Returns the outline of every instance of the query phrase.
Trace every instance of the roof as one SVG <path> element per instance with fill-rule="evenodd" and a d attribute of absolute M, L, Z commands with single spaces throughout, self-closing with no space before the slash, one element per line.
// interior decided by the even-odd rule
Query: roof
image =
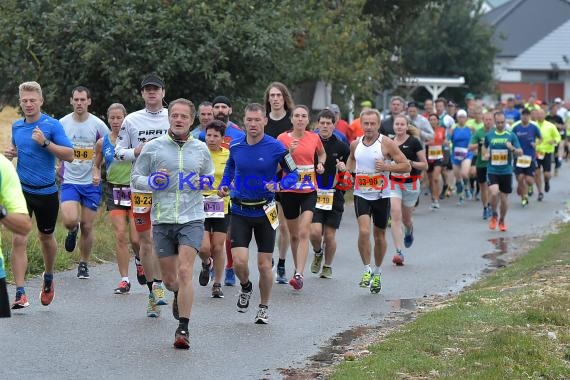
<path fill-rule="evenodd" d="M 486 0 L 487 3 L 494 8 L 498 7 L 504 4 L 510 0 Z"/>
<path fill-rule="evenodd" d="M 500 51 L 496 56 L 500 58 L 516 57 L 521 54 L 570 18 L 570 0 L 512 0 L 483 15 L 481 20 L 494 27 L 493 41 Z M 539 16 L 540 21 L 536 20 Z"/>
<path fill-rule="evenodd" d="M 553 70 L 566 70 L 570 69 L 570 19 L 531 47 L 510 63 L 509 69 L 550 71 Z"/>

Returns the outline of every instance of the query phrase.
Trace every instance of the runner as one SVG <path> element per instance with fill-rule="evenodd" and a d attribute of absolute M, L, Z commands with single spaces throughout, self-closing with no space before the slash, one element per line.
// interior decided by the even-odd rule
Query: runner
<path fill-rule="evenodd" d="M 505 116 L 501 111 L 494 113 L 494 117 L 496 129 L 488 133 L 485 138 L 485 147 L 489 149 L 486 153 L 486 157 L 488 164 L 487 177 L 488 175 L 490 201 L 492 212 L 492 216 L 489 225 L 490 230 L 495 230 L 498 222 L 500 232 L 505 232 L 507 229 L 505 220 L 508 209 L 508 196 L 512 191 L 513 155 L 521 155 L 522 151 L 517 136 L 513 133 L 506 130 Z M 496 211 L 500 199 L 500 214 Z"/>
<path fill-rule="evenodd" d="M 476 130 L 471 136 L 469 148 L 472 151 L 477 151 L 476 162 L 476 174 L 479 187 L 481 200 L 483 207 L 482 219 L 486 220 L 492 216 L 491 208 L 489 202 L 487 175 L 487 171 L 488 163 L 485 159 L 484 144 L 486 135 L 494 129 L 494 117 L 492 113 L 488 112 L 483 115 L 483 127 Z"/>
<path fill-rule="evenodd" d="M 445 165 L 444 147 L 449 145 L 446 136 L 446 129 L 439 124 L 439 117 L 434 112 L 428 116 L 429 122 L 434 131 L 434 137 L 432 140 L 426 141 L 426 147 L 428 162 L 428 167 L 427 172 L 430 184 L 431 200 L 431 210 L 438 210 L 440 207 L 439 201 L 441 192 L 441 184 L 442 170 Z M 446 152 L 450 152 L 448 148 Z"/>
<path fill-rule="evenodd" d="M 402 251 L 402 244 L 407 248 L 411 247 L 414 241 L 412 214 L 420 193 L 420 180 L 422 171 L 427 169 L 428 165 L 420 139 L 420 131 L 410 123 L 406 116 L 400 115 L 394 117 L 394 123 L 393 125 L 395 136 L 393 140 L 409 162 L 411 169 L 410 173 L 402 176 L 394 175 L 390 175 L 390 204 L 391 226 L 392 235 L 396 253 L 391 261 L 398 266 L 404 265 L 404 255 Z M 404 235 L 402 240 L 402 226 L 404 231 Z"/>
<path fill-rule="evenodd" d="M 74 153 L 71 143 L 65 134 L 63 127 L 59 121 L 41 112 L 41 108 L 44 102 L 41 86 L 36 82 L 25 82 L 19 85 L 19 99 L 24 118 L 12 123 L 12 146 L 5 151 L 5 155 L 9 160 L 18 157 L 16 170 L 21 184 L 30 217 L 35 214 L 41 251 L 43 255 L 44 265 L 43 282 L 40 297 L 42 305 L 47 306 L 53 301 L 55 294 L 55 287 L 53 279 L 55 262 L 57 251 L 57 243 L 53 235 L 57 219 L 59 208 L 58 191 L 55 176 L 55 158 L 72 163 L 74 159 Z M 12 239 L 12 248 L 11 261 L 16 287 L 16 296 L 11 308 L 17 309 L 29 306 L 29 302 L 24 289 L 25 275 L 28 267 L 27 252 L 28 236 L 14 232 Z"/>
<path fill-rule="evenodd" d="M 310 123 L 308 106 L 297 105 L 293 108 L 292 117 L 293 128 L 291 132 L 282 133 L 278 138 L 289 151 L 297 167 L 298 174 L 295 178 L 296 183 L 290 183 L 289 178 L 293 175 L 289 174 L 284 178 L 286 184 L 280 194 L 281 201 L 290 236 L 290 243 L 295 269 L 295 273 L 288 282 L 294 289 L 299 290 L 303 287 L 303 276 L 309 249 L 310 228 L 317 198 L 317 191 L 316 174 L 322 174 L 324 170 L 324 165 L 326 158 L 326 153 L 320 138 L 315 134 L 306 130 Z M 315 154 L 318 158 L 315 166 Z"/>
<path fill-rule="evenodd" d="M 388 173 L 409 173 L 411 169 L 409 162 L 393 141 L 379 133 L 381 115 L 377 109 L 369 109 L 362 112 L 360 116 L 364 135 L 360 138 L 351 143 L 347 169 L 356 173 L 354 196 L 354 206 L 359 228 L 358 245 L 359 252 L 364 266 L 364 271 L 359 284 L 363 288 L 370 287 L 371 293 L 379 293 L 381 289 L 381 265 L 387 249 L 387 244 L 385 234 L 389 213 L 389 194 Z M 375 269 L 371 270 L 371 251 L 370 234 L 371 220 L 374 224 L 374 251 Z"/>
<path fill-rule="evenodd" d="M 544 192 L 548 193 L 550 189 L 551 170 L 555 146 L 560 143 L 561 139 L 560 133 L 555 125 L 545 120 L 545 113 L 543 109 L 538 109 L 532 112 L 536 114 L 535 124 L 539 127 L 542 138 L 541 142 L 536 147 L 537 166 L 535 174 L 535 179 L 538 191 L 538 201 L 542 201 L 544 197 L 543 188 L 543 183 L 544 183 Z M 544 181 L 541 174 L 544 173 Z"/>
<path fill-rule="evenodd" d="M 249 247 L 253 231 L 258 248 L 257 263 L 259 274 L 260 303 L 254 322 L 260 324 L 267 324 L 269 299 L 273 282 L 271 259 L 275 243 L 275 230 L 278 224 L 277 213 L 273 191 L 278 190 L 279 186 L 272 182 L 287 151 L 281 143 L 273 138 L 264 134 L 264 128 L 267 122 L 266 111 L 262 104 L 252 103 L 245 107 L 244 123 L 247 137 L 232 142 L 230 146 L 230 156 L 225 166 L 223 185 L 232 186 L 231 227 L 231 244 L 235 270 L 241 286 L 237 303 L 238 312 L 245 313 L 248 309 L 253 287 L 249 277 Z M 230 193 L 228 187 L 223 186 L 218 192 L 218 196 L 226 196 Z"/>
<path fill-rule="evenodd" d="M 294 102 L 289 90 L 283 83 L 277 82 L 272 82 L 266 89 L 264 96 L 264 104 L 267 111 L 268 122 L 264 133 L 276 139 L 281 134 L 290 131 L 293 127 L 291 120 L 291 111 L 294 106 Z M 276 269 L 276 282 L 279 284 L 287 284 L 286 269 L 285 265 L 290 239 L 289 231 L 284 214 L 279 193 L 275 193 L 275 199 L 277 203 L 279 225 L 277 241 L 279 257 Z"/>
<path fill-rule="evenodd" d="M 70 102 L 73 107 L 73 112 L 67 115 L 60 120 L 66 134 L 72 143 L 74 150 L 74 161 L 70 163 L 64 162 L 61 189 L 61 203 L 62 221 L 68 232 L 65 242 L 65 248 L 67 252 L 73 252 L 76 246 L 77 234 L 81 229 L 80 242 L 80 259 L 77 272 L 78 279 L 90 279 L 88 265 L 94 238 L 93 224 L 96 217 L 101 198 L 101 178 L 93 178 L 93 162 L 95 145 L 100 138 L 108 135 L 109 130 L 102 120 L 87 111 L 91 103 L 91 95 L 88 88 L 81 86 L 73 88 Z"/>
<path fill-rule="evenodd" d="M 206 145 L 190 136 L 190 128 L 196 112 L 192 102 L 185 99 L 176 99 L 169 104 L 168 111 L 170 126 L 168 133 L 145 144 L 135 164 L 132 175 L 133 186 L 137 189 L 153 190 L 153 205 L 151 213 L 154 243 L 164 281 L 168 289 L 174 292 L 172 311 L 174 318 L 180 321 L 175 333 L 174 348 L 189 349 L 189 338 L 188 327 L 194 295 L 192 280 L 194 262 L 200 248 L 204 231 L 204 212 L 203 199 L 200 189 L 203 177 L 214 176 L 214 166 Z M 180 178 L 191 178 L 183 182 Z"/>
<path fill-rule="evenodd" d="M 134 162 L 140 154 L 145 143 L 157 137 L 167 134 L 169 127 L 168 112 L 162 105 L 165 94 L 165 85 L 163 79 L 155 73 L 150 73 L 145 76 L 141 83 L 141 94 L 145 103 L 145 108 L 127 115 L 122 125 L 115 148 L 115 160 Z M 166 305 L 165 290 L 157 257 L 153 250 L 150 215 L 152 202 L 151 192 L 141 190 L 131 186 L 131 192 L 132 206 L 136 229 L 139 235 L 139 252 L 149 291 L 147 310 L 147 317 L 157 317 L 161 314 L 157 305 Z M 139 263 L 135 257 L 135 265 Z"/>
<path fill-rule="evenodd" d="M 111 133 L 98 140 L 95 149 L 95 158 L 93 168 L 93 177 L 94 181 L 101 179 L 101 167 L 103 160 L 105 161 L 106 177 L 106 205 L 115 233 L 117 261 L 119 272 L 121 279 L 118 286 L 114 290 L 114 294 L 126 294 L 130 292 L 131 285 L 128 274 L 130 255 L 128 244 L 129 240 L 136 257 L 139 257 L 139 241 L 131 208 L 130 183 L 132 165 L 128 162 L 119 162 L 114 159 L 116 141 L 123 121 L 127 113 L 125 107 L 119 103 L 112 103 L 107 110 L 107 119 L 111 128 Z M 142 285 L 146 285 L 146 278 L 141 266 L 137 266 L 137 280 Z"/>
<path fill-rule="evenodd" d="M 465 199 L 470 200 L 472 197 L 469 187 L 469 171 L 471 166 L 471 162 L 473 157 L 473 153 L 469 151 L 469 143 L 471 139 L 471 129 L 466 125 L 467 117 L 466 111 L 461 109 L 457 113 L 457 122 L 451 130 L 450 135 L 451 135 L 450 140 L 453 146 L 453 150 L 451 156 L 451 160 L 453 167 L 453 171 L 456 181 L 456 191 L 459 196 L 458 205 L 462 205 Z"/>
<path fill-rule="evenodd" d="M 215 170 L 212 190 L 207 190 L 203 191 L 204 200 L 203 200 L 206 217 L 204 224 L 205 231 L 200 250 L 200 257 L 202 261 L 202 268 L 199 277 L 199 282 L 201 286 L 207 286 L 210 280 L 210 273 L 213 268 L 214 280 L 211 294 L 212 298 L 222 298 L 224 297 L 221 285 L 222 276 L 225 266 L 225 259 L 224 254 L 226 237 L 230 219 L 229 212 L 229 199 L 226 197 L 222 199 L 217 196 L 217 190 L 221 182 L 226 163 L 229 157 L 229 150 L 221 146 L 226 127 L 226 124 L 219 120 L 215 120 L 205 125 L 206 139 L 206 143 L 213 161 Z"/>
<path fill-rule="evenodd" d="M 529 204 L 528 195 L 528 190 L 529 186 L 533 186 L 536 167 L 536 152 L 535 147 L 541 140 L 541 136 L 540 129 L 534 124 L 530 122 L 530 111 L 524 108 L 521 112 L 521 120 L 514 124 L 512 131 L 517 137 L 521 146 L 523 152 L 521 156 L 517 157 L 514 170 L 517 180 L 517 193 L 521 198 L 521 205 L 525 207 Z"/>
<path fill-rule="evenodd" d="M 319 186 L 317 193 L 317 199 L 310 229 L 310 240 L 314 253 L 311 269 L 311 273 L 320 273 L 321 278 L 332 278 L 332 264 L 336 251 L 336 244 L 335 235 L 340 225 L 344 208 L 344 194 L 347 188 L 338 182 L 338 176 L 344 173 L 345 177 L 350 178 L 346 170 L 346 162 L 350 153 L 349 146 L 336 137 L 333 132 L 335 128 L 335 112 L 325 109 L 318 114 L 317 120 L 319 135 L 326 154 L 326 160 L 324 164 L 324 173 L 317 175 L 317 182 Z M 324 266 L 322 264 L 324 255 Z"/>
<path fill-rule="evenodd" d="M 32 226 L 26 203 L 16 171 L 11 162 L 3 156 L 0 155 L 0 223 L 10 231 L 21 236 L 26 236 L 30 231 Z M 4 264 L 4 258 L 0 247 L 0 318 L 5 318 L 10 317 L 10 305 L 6 282 L 6 274 Z M 22 297 L 27 298 L 24 293 L 20 298 L 20 303 L 22 303 Z"/>
<path fill-rule="evenodd" d="M 198 140 L 200 133 L 204 131 L 206 125 L 210 122 L 214 120 L 212 105 L 212 103 L 208 101 L 204 101 L 198 105 L 198 116 L 199 124 L 191 130 L 192 136 Z"/>

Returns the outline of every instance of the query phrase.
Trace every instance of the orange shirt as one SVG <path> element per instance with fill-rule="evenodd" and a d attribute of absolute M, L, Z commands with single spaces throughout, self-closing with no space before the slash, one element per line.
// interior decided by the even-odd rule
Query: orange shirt
<path fill-rule="evenodd" d="M 364 133 L 361 127 L 360 118 L 356 118 L 353 122 L 349 124 L 346 135 L 347 139 L 349 141 L 349 145 L 353 141 L 359 137 L 364 135 Z"/>
<path fill-rule="evenodd" d="M 291 189 L 282 191 L 305 193 L 316 191 L 317 185 L 315 167 L 315 154 L 319 154 L 325 152 L 319 135 L 309 131 L 305 131 L 302 138 L 298 139 L 299 143 L 291 155 L 297 167 L 299 175 L 297 183 L 295 187 L 291 186 L 284 186 Z M 286 132 L 279 135 L 277 139 L 282 142 L 288 150 L 295 138 L 291 136 L 292 132 Z M 289 180 L 286 184 L 289 185 Z"/>

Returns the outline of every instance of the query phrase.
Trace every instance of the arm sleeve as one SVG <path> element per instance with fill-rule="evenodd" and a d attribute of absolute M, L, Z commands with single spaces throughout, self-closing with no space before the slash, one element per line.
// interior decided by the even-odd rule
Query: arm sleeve
<path fill-rule="evenodd" d="M 220 187 L 223 186 L 229 186 L 232 182 L 234 180 L 235 172 L 235 162 L 233 157 L 233 153 L 234 154 L 232 149 L 230 149 L 230 153 L 224 170 L 223 176 L 220 183 Z"/>
<path fill-rule="evenodd" d="M 136 131 L 132 131 L 134 129 L 129 121 L 125 119 L 120 129 L 115 148 L 115 159 L 122 161 L 135 161 L 135 157 L 133 145 L 132 141 L 137 141 Z"/>
<path fill-rule="evenodd" d="M 102 120 L 100 120 L 100 121 L 97 125 L 97 135 L 98 133 L 97 140 L 109 134 L 110 130 Z"/>
<path fill-rule="evenodd" d="M 214 176 L 215 169 L 213 161 L 211 156 L 208 150 L 208 148 L 204 148 L 202 152 L 205 159 L 205 164 L 203 168 L 202 167 L 201 175 L 214 177 L 212 176 Z"/>
<path fill-rule="evenodd" d="M 151 173 L 152 166 L 153 146 L 155 144 L 146 144 L 143 148 L 140 154 L 133 167 L 131 179 L 132 185 L 135 189 L 145 191 L 150 191 L 152 190 L 148 184 L 149 176 Z"/>
<path fill-rule="evenodd" d="M 555 125 L 553 129 L 552 127 L 552 131 L 553 137 L 557 144 L 561 142 L 561 136 L 559 132 L 557 127 Z"/>

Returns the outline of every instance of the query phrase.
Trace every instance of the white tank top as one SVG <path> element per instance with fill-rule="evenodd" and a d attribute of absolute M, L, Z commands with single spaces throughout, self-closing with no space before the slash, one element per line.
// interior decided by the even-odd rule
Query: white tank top
<path fill-rule="evenodd" d="M 384 136 L 380 134 L 377 140 L 373 142 L 370 146 L 365 145 L 363 141 L 364 136 L 360 137 L 357 144 L 354 155 L 356 164 L 356 173 L 354 194 L 367 200 L 376 200 L 382 198 L 390 197 L 390 188 L 388 183 L 389 179 L 389 173 L 376 171 L 375 166 L 376 160 L 385 160 L 381 147 L 381 143 Z"/>

